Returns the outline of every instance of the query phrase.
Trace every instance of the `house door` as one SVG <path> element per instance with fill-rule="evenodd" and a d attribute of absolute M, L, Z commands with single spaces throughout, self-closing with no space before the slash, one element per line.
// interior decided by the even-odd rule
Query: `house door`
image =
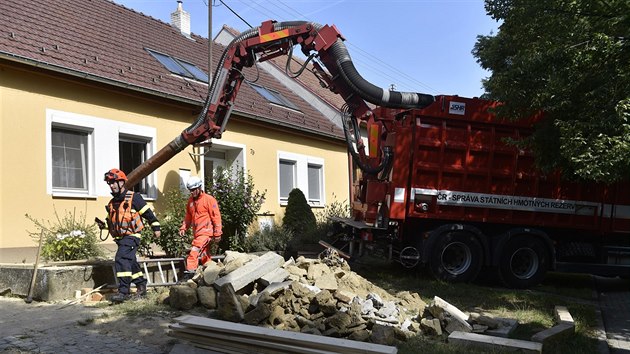
<path fill-rule="evenodd" d="M 214 180 L 214 176 L 218 173 L 219 170 L 228 168 L 228 165 L 225 151 L 221 151 L 209 150 L 204 156 L 204 179 L 210 183 Z"/>

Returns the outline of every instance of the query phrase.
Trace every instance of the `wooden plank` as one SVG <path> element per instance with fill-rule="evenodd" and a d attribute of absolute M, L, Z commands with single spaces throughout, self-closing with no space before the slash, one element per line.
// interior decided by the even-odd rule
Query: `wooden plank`
<path fill-rule="evenodd" d="M 224 284 L 231 283 L 235 292 L 241 289 L 259 278 L 281 266 L 285 262 L 283 257 L 273 252 L 268 252 L 263 255 L 247 263 L 241 267 L 218 279 L 214 282 L 214 286 L 218 289 Z"/>
<path fill-rule="evenodd" d="M 203 344 L 214 343 L 225 343 L 230 346 L 236 348 L 250 349 L 255 346 L 257 352 L 273 354 L 281 352 L 283 353 L 308 354 L 333 354 L 336 352 L 325 351 L 286 344 L 282 344 L 262 339 L 256 339 L 228 334 L 223 334 L 200 330 L 178 325 L 171 325 L 170 327 L 175 334 L 175 337 L 178 337 L 180 333 L 191 335 L 195 338 L 192 342 L 198 342 Z"/>
<path fill-rule="evenodd" d="M 350 255 L 344 252 L 328 243 L 320 239 L 319 244 L 322 246 L 329 249 L 336 251 L 339 255 L 343 257 L 343 258 L 350 259 L 351 257 Z"/>
<path fill-rule="evenodd" d="M 511 339 L 484 335 L 474 333 L 470 333 L 455 331 L 449 335 L 448 340 L 449 343 L 458 344 L 464 346 L 468 346 L 480 348 L 492 351 L 496 351 L 500 349 L 509 350 L 517 350 L 526 353 L 542 353 L 543 344 L 522 340 Z"/>
<path fill-rule="evenodd" d="M 217 320 L 203 317 L 188 315 L 175 318 L 176 321 L 185 326 L 223 333 L 230 333 L 236 335 L 248 336 L 254 338 L 263 339 L 285 344 L 298 345 L 302 348 L 309 348 L 334 351 L 345 353 L 359 353 L 368 354 L 397 353 L 397 348 L 389 346 L 329 337 L 288 331 L 284 331 Z"/>

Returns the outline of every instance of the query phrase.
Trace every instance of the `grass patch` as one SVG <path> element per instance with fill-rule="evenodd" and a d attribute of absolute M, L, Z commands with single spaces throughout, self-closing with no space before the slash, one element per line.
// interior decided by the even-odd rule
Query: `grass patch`
<path fill-rule="evenodd" d="M 392 294 L 402 291 L 417 292 L 425 302 L 430 303 L 436 295 L 465 312 L 480 311 L 489 313 L 496 317 L 518 319 L 519 325 L 510 337 L 514 339 L 530 340 L 533 334 L 554 326 L 554 307 L 558 305 L 567 307 L 574 319 L 576 326 L 574 335 L 561 343 L 551 343 L 544 345 L 543 353 L 592 353 L 597 351 L 595 303 L 591 303 L 594 284 L 590 275 L 550 273 L 542 284 L 528 290 L 519 290 L 507 289 L 491 278 L 487 276 L 474 283 L 453 284 L 436 280 L 430 276 L 426 270 L 417 271 L 404 269 L 400 265 L 374 259 L 362 257 L 359 264 L 353 265 L 353 270 L 368 280 Z M 440 338 L 428 338 L 420 335 L 399 347 L 399 353 L 450 353 L 475 352 L 470 350 L 451 346 L 445 343 L 448 335 L 446 334 Z"/>

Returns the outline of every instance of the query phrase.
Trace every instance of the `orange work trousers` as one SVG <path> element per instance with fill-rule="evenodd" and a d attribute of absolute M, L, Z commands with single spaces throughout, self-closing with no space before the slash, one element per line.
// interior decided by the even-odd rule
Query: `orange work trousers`
<path fill-rule="evenodd" d="M 191 249 L 186 259 L 186 271 L 194 271 L 198 268 L 199 264 L 199 258 L 201 255 L 201 263 L 202 265 L 211 260 L 211 253 L 214 244 L 218 244 L 220 237 L 198 236 L 193 239 Z"/>

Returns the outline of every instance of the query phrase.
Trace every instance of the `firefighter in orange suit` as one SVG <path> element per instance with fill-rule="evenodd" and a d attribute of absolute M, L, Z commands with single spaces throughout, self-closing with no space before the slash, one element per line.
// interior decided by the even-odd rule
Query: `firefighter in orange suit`
<path fill-rule="evenodd" d="M 111 302 L 118 303 L 131 299 L 130 290 L 131 283 L 135 284 L 137 289 L 136 297 L 140 298 L 146 296 L 146 280 L 136 258 L 136 253 L 141 241 L 141 231 L 144 227 L 142 217 L 148 221 L 155 235 L 159 237 L 161 233 L 160 223 L 153 212 L 140 194 L 126 189 L 124 185 L 127 180 L 125 173 L 118 169 L 112 169 L 105 173 L 104 181 L 109 185 L 113 197 L 106 207 L 107 213 L 107 226 L 118 247 L 115 257 L 115 269 L 119 284 L 118 293 L 111 298 Z"/>
<path fill-rule="evenodd" d="M 191 250 L 186 260 L 186 266 L 185 277 L 190 278 L 194 275 L 199 265 L 198 258 L 201 254 L 201 263 L 204 264 L 211 259 L 211 245 L 216 244 L 220 241 L 222 230 L 221 216 L 218 204 L 215 198 L 210 195 L 205 193 L 202 188 L 202 182 L 200 178 L 194 176 L 189 178 L 186 185 L 191 194 L 186 207 L 186 214 L 179 233 L 183 237 L 187 229 L 193 228 L 193 238 Z"/>

